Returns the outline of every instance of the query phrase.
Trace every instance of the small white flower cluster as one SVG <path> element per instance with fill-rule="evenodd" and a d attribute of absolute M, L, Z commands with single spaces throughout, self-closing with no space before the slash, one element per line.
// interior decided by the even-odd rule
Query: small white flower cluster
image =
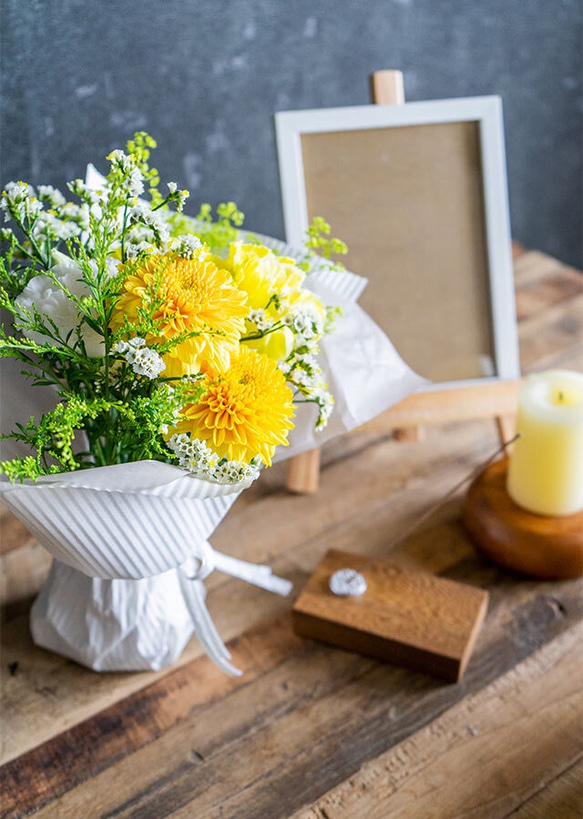
<path fill-rule="evenodd" d="M 68 202 L 59 190 L 49 185 L 40 185 L 36 191 L 32 186 L 22 182 L 9 182 L 0 198 L 0 208 L 4 213 L 4 220 L 7 222 L 14 218 L 20 226 L 25 225 L 31 230 L 32 237 L 39 242 L 61 240 L 67 240 L 80 235 L 82 231 L 88 229 L 89 211 L 87 204 L 79 206 Z M 3 229 L 2 240 L 10 241 L 13 235 L 11 229 Z M 45 210 L 46 204 L 50 210 Z"/>
<path fill-rule="evenodd" d="M 157 250 L 164 252 L 169 249 L 171 238 L 169 228 L 162 215 L 152 211 L 147 203 L 139 201 L 130 209 L 128 216 L 128 222 L 131 228 L 127 235 L 126 244 L 126 253 L 128 258 L 136 258 L 141 252 L 150 252 Z"/>
<path fill-rule="evenodd" d="M 273 319 L 263 308 L 250 308 L 248 316 L 248 320 L 256 326 L 258 331 L 263 332 L 271 328 L 275 324 Z"/>
<path fill-rule="evenodd" d="M 43 209 L 42 203 L 36 196 L 34 188 L 28 184 L 20 181 L 18 182 L 9 182 L 6 186 L 0 198 L 0 208 L 4 213 L 4 221 L 9 222 L 13 217 L 22 222 L 29 220 L 33 220 Z"/>
<path fill-rule="evenodd" d="M 140 170 L 136 166 L 130 173 L 127 178 L 126 185 L 126 189 L 130 196 L 137 197 L 141 195 L 144 191 L 143 176 Z"/>
<path fill-rule="evenodd" d="M 128 194 L 133 197 L 138 197 L 144 192 L 144 177 L 141 170 L 137 166 L 134 159 L 118 148 L 109 154 L 108 158 L 112 170 L 119 170 L 124 177 L 124 186 Z"/>
<path fill-rule="evenodd" d="M 121 171 L 124 175 L 130 173 L 135 166 L 132 158 L 120 149 L 116 149 L 111 151 L 107 158 L 111 165 L 112 169 L 116 168 Z"/>
<path fill-rule="evenodd" d="M 62 193 L 57 189 L 50 185 L 39 185 L 37 188 L 38 200 L 45 201 L 53 208 L 59 208 L 66 205 L 66 200 Z"/>
<path fill-rule="evenodd" d="M 316 340 L 324 333 L 324 323 L 321 317 L 314 312 L 301 310 L 287 314 L 282 318 L 282 322 L 293 331 L 296 339 L 294 347 L 300 347 L 309 344 L 311 340 Z"/>
<path fill-rule="evenodd" d="M 191 472 L 193 476 L 207 480 L 211 480 L 221 484 L 235 484 L 258 479 L 260 472 L 259 464 L 255 458 L 250 464 L 238 461 L 220 460 L 217 454 L 210 448 L 206 442 L 183 433 L 174 435 L 168 440 L 168 446 L 178 459 L 179 466 Z"/>
<path fill-rule="evenodd" d="M 317 404 L 319 411 L 315 429 L 320 430 L 326 427 L 327 424 L 334 407 L 334 399 L 331 393 L 323 385 L 313 390 L 311 394 L 311 398 Z"/>
<path fill-rule="evenodd" d="M 132 367 L 134 374 L 145 376 L 151 380 L 159 376 L 166 366 L 160 355 L 154 350 L 147 347 L 144 339 L 139 337 L 135 337 L 127 341 L 119 341 L 112 347 L 113 352 L 121 354 Z"/>
<path fill-rule="evenodd" d="M 185 234 L 174 238 L 169 243 L 172 250 L 176 252 L 181 258 L 192 259 L 196 255 L 200 258 L 204 258 L 203 244 L 199 238 L 190 234 Z"/>
<path fill-rule="evenodd" d="M 175 202 L 177 211 L 182 213 L 184 205 L 190 194 L 187 189 L 179 190 L 176 182 L 168 182 L 167 185 L 170 194 L 173 198 L 174 203 Z"/>
<path fill-rule="evenodd" d="M 317 347 L 315 341 L 311 344 L 307 344 L 293 351 L 287 360 L 279 363 L 279 368 L 284 374 L 288 383 L 307 401 L 315 403 L 318 407 L 318 417 L 316 423 L 317 431 L 325 428 L 334 406 L 334 400 L 322 378 L 322 372 L 316 357 Z"/>
<path fill-rule="evenodd" d="M 6 211 L 12 206 L 22 203 L 35 195 L 34 188 L 27 183 L 20 181 L 17 182 L 11 181 L 6 186 L 2 194 L 2 201 L 0 205 L 1 209 Z"/>
<path fill-rule="evenodd" d="M 35 239 L 40 240 L 51 239 L 63 240 L 65 241 L 81 234 L 81 226 L 72 221 L 62 219 L 50 212 L 43 212 L 39 214 L 32 233 Z"/>

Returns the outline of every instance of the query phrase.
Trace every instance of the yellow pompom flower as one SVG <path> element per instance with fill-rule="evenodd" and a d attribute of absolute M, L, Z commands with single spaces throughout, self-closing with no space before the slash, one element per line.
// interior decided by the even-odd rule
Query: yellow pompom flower
<path fill-rule="evenodd" d="M 229 272 L 219 267 L 202 252 L 190 259 L 172 256 L 152 255 L 142 266 L 131 272 L 122 284 L 122 293 L 116 304 L 111 324 L 113 330 L 124 326 L 124 315 L 132 322 L 140 321 L 140 310 L 153 309 L 152 318 L 158 325 L 157 332 L 148 334 L 146 340 L 148 344 L 170 340 L 183 333 L 196 332 L 197 334 L 179 343 L 163 356 L 166 367 L 164 375 L 168 377 L 180 377 L 209 369 L 224 370 L 228 368 L 230 355 L 237 351 L 240 337 L 245 329 L 245 317 L 248 311 L 246 294 L 236 287 Z"/>
<path fill-rule="evenodd" d="M 182 419 L 176 425 L 171 434 L 186 433 L 207 443 L 221 458 L 249 463 L 255 456 L 260 456 L 264 463 L 269 467 L 276 445 L 287 445 L 287 434 L 294 425 L 291 419 L 294 413 L 293 394 L 286 384 L 285 378 L 273 360 L 241 345 L 238 355 L 232 356 L 229 371 L 222 373 L 207 373 L 202 383 L 205 391 L 196 404 L 186 405 L 181 412 Z"/>
<path fill-rule="evenodd" d="M 249 307 L 253 309 L 263 309 L 274 322 L 281 320 L 282 316 L 293 306 L 308 306 L 325 316 L 325 311 L 322 304 L 318 298 L 301 287 L 306 275 L 296 264 L 294 259 L 276 255 L 273 251 L 263 245 L 243 244 L 239 241 L 231 243 L 229 256 L 220 262 L 230 271 L 237 286 L 247 294 Z M 276 360 L 285 360 L 293 349 L 294 334 L 285 326 L 270 332 L 259 338 L 254 338 L 255 328 L 248 321 L 247 326 L 247 334 L 250 338 L 244 342 L 251 348 Z M 282 310 L 282 297 L 287 307 Z"/>
<path fill-rule="evenodd" d="M 215 260 L 231 272 L 235 284 L 248 295 L 248 303 L 251 308 L 266 308 L 273 294 L 287 294 L 300 289 L 306 275 L 297 267 L 294 259 L 276 256 L 269 248 L 260 245 L 244 244 L 240 241 L 231 243 L 229 256 L 224 260 Z"/>

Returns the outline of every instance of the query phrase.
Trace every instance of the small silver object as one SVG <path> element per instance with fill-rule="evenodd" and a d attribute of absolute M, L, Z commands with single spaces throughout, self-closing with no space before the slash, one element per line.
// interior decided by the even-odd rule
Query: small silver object
<path fill-rule="evenodd" d="M 342 569 L 333 573 L 329 582 L 329 587 L 333 594 L 340 596 L 360 596 L 367 590 L 367 582 L 363 575 L 353 569 Z"/>

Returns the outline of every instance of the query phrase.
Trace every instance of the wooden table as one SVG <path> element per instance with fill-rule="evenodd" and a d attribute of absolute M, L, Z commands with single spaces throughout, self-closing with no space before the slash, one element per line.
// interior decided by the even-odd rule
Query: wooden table
<path fill-rule="evenodd" d="M 306 819 L 378 817 L 573 817 L 582 815 L 581 581 L 538 582 L 511 575 L 478 556 L 458 522 L 463 489 L 434 515 L 419 533 L 392 548 L 411 523 L 494 451 L 498 443 L 494 421 L 459 422 L 431 428 L 424 442 L 398 442 L 389 434 L 355 433 L 325 447 L 320 491 L 314 496 L 295 496 L 284 491 L 285 466 L 276 466 L 238 500 L 212 539 L 215 547 L 256 562 L 269 562 L 277 573 L 294 581 L 296 596 L 322 556 L 331 547 L 392 560 L 398 566 L 430 572 L 490 590 L 489 611 L 463 682 L 451 684 L 293 636 L 290 612 L 291 602 L 217 573 L 208 579 L 210 612 L 245 676 L 234 680 L 215 668 L 193 638 L 178 665 L 158 673 L 97 674 L 32 645 L 28 629 L 27 612 L 50 564 L 47 554 L 7 512 L 3 518 L 2 719 L 3 723 L 2 816 L 69 817 L 302 817 Z M 580 275 L 545 255 L 516 249 L 515 262 L 523 371 L 560 367 L 583 369 L 581 326 L 583 299 Z"/>

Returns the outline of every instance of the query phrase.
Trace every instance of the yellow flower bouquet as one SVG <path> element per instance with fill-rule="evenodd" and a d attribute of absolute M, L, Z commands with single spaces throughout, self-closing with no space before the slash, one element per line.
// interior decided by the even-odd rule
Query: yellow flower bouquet
<path fill-rule="evenodd" d="M 333 379 L 340 392 L 340 416 L 333 435 L 355 426 L 413 389 L 419 383 L 391 349 L 385 362 L 399 385 L 388 396 L 371 382 L 389 342 L 354 308 L 354 288 L 360 288 L 360 278 L 334 272 L 311 254 L 290 255 L 281 243 L 240 233 L 241 215 L 232 203 L 219 207 L 219 222 L 212 222 L 206 205 L 195 220 L 181 213 L 187 193 L 169 182 L 167 195 L 160 193 L 158 174 L 148 163 L 154 141 L 144 133 L 109 155 L 110 172 L 103 178 L 89 165 L 86 181 L 76 180 L 68 186 L 79 202 L 70 202 L 55 188 L 18 182 L 7 185 L 0 199 L 7 223 L 0 236 L 5 249 L 0 260 L 0 304 L 13 321 L 0 331 L 0 356 L 20 362 L 48 409 L 26 421 L 16 384 L 13 391 L 14 429 L 3 436 L 1 498 L 55 558 L 50 575 L 31 611 L 31 629 L 36 642 L 98 670 L 158 668 L 175 661 L 194 630 L 212 659 L 227 672 L 237 674 L 206 610 L 204 579 L 215 567 L 276 593 L 286 594 L 291 586 L 268 569 L 214 551 L 207 540 L 236 498 L 295 436 L 292 452 L 315 446 L 327 425 L 335 403 L 326 381 Z M 338 335 L 339 351 L 322 349 L 343 307 L 349 320 Z M 367 409 L 355 406 L 362 398 L 357 378 L 366 378 Z M 333 363 L 340 356 L 349 363 L 357 350 L 353 374 Z M 319 356 L 327 361 L 325 376 Z"/>

